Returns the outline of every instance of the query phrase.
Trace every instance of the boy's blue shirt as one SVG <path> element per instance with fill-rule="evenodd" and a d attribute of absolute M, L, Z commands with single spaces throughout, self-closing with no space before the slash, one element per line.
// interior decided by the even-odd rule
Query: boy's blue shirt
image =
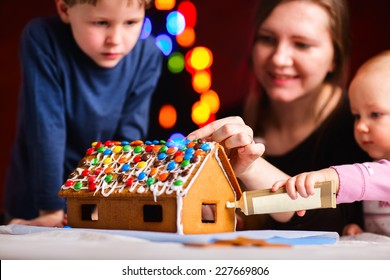
<path fill-rule="evenodd" d="M 145 40 L 139 40 L 132 51 L 113 68 L 103 68 L 95 64 L 77 45 L 72 35 L 70 26 L 62 23 L 58 16 L 32 20 L 23 31 L 21 39 L 20 54 L 22 69 L 22 82 L 19 100 L 19 110 L 16 137 L 6 182 L 5 204 L 7 213 L 15 217 L 30 219 L 36 217 L 39 209 L 50 210 L 57 210 L 64 207 L 64 202 L 57 194 L 61 186 L 69 174 L 75 167 L 93 141 L 144 139 L 147 135 L 151 99 L 161 73 L 162 55 L 151 36 Z"/>

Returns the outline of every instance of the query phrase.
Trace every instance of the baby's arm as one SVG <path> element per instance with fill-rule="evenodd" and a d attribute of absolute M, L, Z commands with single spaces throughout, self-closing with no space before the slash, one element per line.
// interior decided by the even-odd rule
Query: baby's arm
<path fill-rule="evenodd" d="M 321 170 L 309 172 L 302 173 L 292 177 L 286 180 L 277 181 L 272 187 L 272 191 L 276 191 L 281 187 L 285 187 L 286 190 L 291 199 L 295 200 L 298 196 L 297 193 L 301 196 L 305 198 L 309 197 L 310 195 L 314 195 L 314 189 L 315 183 L 325 181 L 334 181 L 336 185 L 336 193 L 339 189 L 339 178 L 338 174 L 335 169 L 331 168 L 326 168 Z"/>

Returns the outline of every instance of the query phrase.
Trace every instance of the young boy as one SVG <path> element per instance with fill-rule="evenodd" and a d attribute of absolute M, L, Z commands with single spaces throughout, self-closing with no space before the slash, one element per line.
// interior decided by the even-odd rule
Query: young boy
<path fill-rule="evenodd" d="M 369 60 L 361 66 L 351 83 L 349 90 L 349 95 L 352 113 L 355 117 L 354 133 L 357 144 L 376 161 L 347 165 L 335 166 L 317 171 L 303 173 L 290 178 L 286 181 L 278 181 L 271 188 L 275 191 L 284 185 L 291 199 L 297 199 L 297 193 L 303 197 L 307 197 L 314 194 L 314 184 L 320 181 L 335 180 L 338 192 L 337 203 L 350 202 L 364 200 L 365 226 L 367 231 L 381 234 L 390 235 L 390 132 L 390 51 L 385 51 Z M 349 234 L 358 233 L 362 230 L 355 226 L 349 229 Z M 304 214 L 303 210 L 300 214 Z"/>
<path fill-rule="evenodd" d="M 150 102 L 161 72 L 162 54 L 155 45 L 153 38 L 138 40 L 144 21 L 145 11 L 151 4 L 151 0 L 56 0 L 57 16 L 32 20 L 23 31 L 20 51 L 22 71 L 22 81 L 17 132 L 6 182 L 6 192 L 5 197 L 6 217 L 13 223 L 47 226 L 62 226 L 64 222 L 64 202 L 57 194 L 60 187 L 92 141 L 144 139 L 146 135 L 148 126 Z"/>

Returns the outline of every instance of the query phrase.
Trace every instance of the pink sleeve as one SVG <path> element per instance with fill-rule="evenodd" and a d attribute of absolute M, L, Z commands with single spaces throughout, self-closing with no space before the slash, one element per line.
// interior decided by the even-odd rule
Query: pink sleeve
<path fill-rule="evenodd" d="M 360 164 L 333 166 L 331 167 L 335 169 L 339 176 L 340 182 L 340 186 L 337 198 L 337 203 L 343 203 L 364 200 L 371 200 L 390 201 L 390 161 L 386 160 L 381 160 L 376 162 L 368 162 Z"/>

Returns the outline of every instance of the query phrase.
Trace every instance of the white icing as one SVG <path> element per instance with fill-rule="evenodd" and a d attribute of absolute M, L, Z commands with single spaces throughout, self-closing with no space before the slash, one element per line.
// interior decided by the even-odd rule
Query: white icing
<path fill-rule="evenodd" d="M 182 215 L 183 197 L 179 195 L 176 197 L 177 205 L 177 212 L 176 219 L 177 233 L 182 234 L 184 234 L 183 229 L 182 219 Z"/>

